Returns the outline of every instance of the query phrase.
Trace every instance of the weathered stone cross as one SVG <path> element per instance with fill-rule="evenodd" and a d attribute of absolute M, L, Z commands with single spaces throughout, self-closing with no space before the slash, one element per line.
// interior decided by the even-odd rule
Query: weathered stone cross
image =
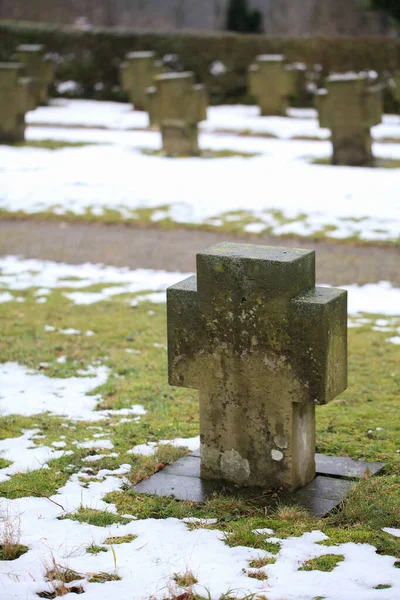
<path fill-rule="evenodd" d="M 326 89 L 320 90 L 317 96 L 316 106 L 319 114 L 320 126 L 331 129 L 333 150 L 332 163 L 336 165 L 363 166 L 373 166 L 374 162 L 372 151 L 372 140 L 370 130 L 372 126 L 381 123 L 383 109 L 381 88 L 377 86 L 373 87 L 369 86 L 366 77 L 350 73 L 341 75 L 332 75 L 326 79 Z"/>
<path fill-rule="evenodd" d="M 25 65 L 24 74 L 32 79 L 30 87 L 34 94 L 34 108 L 39 105 L 45 105 L 48 101 L 48 87 L 54 78 L 55 70 L 55 64 L 45 59 L 45 46 L 38 44 L 22 44 L 17 47 L 15 55 L 17 60 L 21 63 Z"/>
<path fill-rule="evenodd" d="M 167 290 L 169 381 L 171 385 L 199 389 L 200 396 L 201 478 L 232 482 L 243 486 L 282 487 L 294 491 L 308 483 L 315 477 L 315 405 L 327 403 L 347 387 L 347 294 L 343 290 L 328 288 L 315 288 L 315 256 L 313 251 L 227 243 L 221 243 L 197 255 L 197 274 Z"/>
<path fill-rule="evenodd" d="M 296 91 L 296 80 L 297 74 L 295 70 L 288 68 L 285 64 L 285 57 L 281 55 L 260 55 L 255 58 L 255 63 L 250 66 L 248 72 L 250 93 L 256 98 L 257 102 L 261 109 L 261 116 L 286 116 L 286 110 L 288 106 L 288 96 Z"/>
<path fill-rule="evenodd" d="M 153 78 L 162 72 L 163 68 L 162 61 L 157 61 L 155 53 L 148 51 L 143 52 L 132 52 L 127 54 L 124 61 L 120 66 L 120 72 L 121 84 L 123 88 L 127 93 L 131 104 L 137 109 L 142 110 L 146 110 L 146 91 L 153 83 Z"/>
<path fill-rule="evenodd" d="M 207 118 L 207 95 L 204 85 L 195 83 L 194 72 L 181 72 L 162 74 L 155 77 L 153 86 L 147 90 L 148 108 L 151 124 L 159 124 L 162 133 L 163 149 L 168 154 L 175 155 L 195 155 L 199 153 L 198 142 L 198 123 Z"/>
<path fill-rule="evenodd" d="M 21 74 L 23 70 L 23 65 L 16 63 L 0 63 L 0 142 L 5 142 L 10 143 L 23 141 L 25 136 L 25 114 L 29 109 L 30 100 L 29 91 L 30 79 L 21 79 Z"/>

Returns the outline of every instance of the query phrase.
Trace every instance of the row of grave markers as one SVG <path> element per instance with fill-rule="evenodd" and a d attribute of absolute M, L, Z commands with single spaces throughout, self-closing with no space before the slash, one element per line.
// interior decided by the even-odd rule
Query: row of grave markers
<path fill-rule="evenodd" d="M 207 99 L 205 86 L 195 84 L 193 72 L 162 74 L 162 62 L 156 60 L 155 54 L 151 52 L 134 52 L 127 55 L 125 61 L 121 66 L 121 82 L 135 108 L 148 110 L 150 117 L 150 124 L 160 126 L 163 142 L 163 150 L 168 154 L 195 155 L 199 154 L 198 139 L 198 123 L 205 118 Z M 373 166 L 371 127 L 381 123 L 383 111 L 382 87 L 378 85 L 371 86 L 363 74 L 348 73 L 341 75 L 332 75 L 326 79 L 326 88 L 319 90 L 316 96 L 316 107 L 318 111 L 320 126 L 331 130 L 333 148 L 332 165 Z M 294 94 L 298 85 L 299 71 L 291 65 L 287 65 L 283 55 L 259 55 L 249 69 L 249 89 L 260 107 L 262 116 L 286 116 L 289 96 Z M 400 75 L 397 87 L 397 96 L 400 102 Z"/>
<path fill-rule="evenodd" d="M 193 72 L 163 73 L 162 61 L 157 61 L 154 52 L 134 52 L 128 54 L 121 66 L 121 83 L 135 108 L 148 110 L 151 125 L 159 126 L 162 134 L 164 152 L 169 155 L 184 155 L 195 156 L 199 154 L 198 137 L 198 123 L 206 119 L 207 95 L 205 87 L 196 83 Z M 350 73 L 326 78 L 326 88 L 318 91 L 316 101 L 320 125 L 331 130 L 333 148 L 332 163 L 354 166 L 373 166 L 371 127 L 381 122 L 383 110 L 382 89 L 379 85 L 371 86 L 364 75 Z M 0 141 L 9 143 L 23 141 L 25 129 L 25 112 L 47 102 L 47 87 L 54 77 L 55 65 L 44 58 L 44 47 L 40 45 L 20 45 L 15 52 L 15 62 L 0 63 Z M 259 55 L 249 69 L 249 88 L 260 107 L 262 116 L 286 115 L 289 96 L 293 94 L 298 84 L 299 70 L 287 64 L 283 55 Z M 400 102 L 400 75 L 398 75 L 397 96 Z"/>

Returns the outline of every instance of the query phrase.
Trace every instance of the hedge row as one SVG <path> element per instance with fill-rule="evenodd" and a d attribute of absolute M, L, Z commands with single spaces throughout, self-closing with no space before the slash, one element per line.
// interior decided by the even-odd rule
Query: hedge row
<path fill-rule="evenodd" d="M 0 60 L 9 60 L 16 45 L 23 43 L 43 43 L 58 61 L 57 81 L 75 81 L 80 85 L 83 97 L 97 97 L 113 99 L 123 99 L 118 84 L 118 67 L 127 51 L 152 50 L 160 57 L 167 55 L 178 55 L 182 68 L 194 71 L 199 82 L 205 83 L 214 103 L 241 101 L 246 100 L 246 70 L 256 55 L 264 53 L 283 53 L 291 62 L 300 61 L 310 66 L 316 63 L 321 64 L 324 72 L 372 69 L 380 73 L 400 69 L 400 38 L 294 38 L 260 35 L 245 35 L 220 32 L 207 33 L 187 32 L 152 32 L 128 30 L 98 29 L 83 32 L 60 26 L 0 21 Z M 216 60 L 221 61 L 228 70 L 225 74 L 211 75 L 210 67 Z"/>

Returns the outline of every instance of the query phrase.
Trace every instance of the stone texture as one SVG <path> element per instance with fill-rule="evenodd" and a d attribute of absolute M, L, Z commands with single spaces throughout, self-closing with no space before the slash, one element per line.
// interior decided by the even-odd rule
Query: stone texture
<path fill-rule="evenodd" d="M 45 59 L 45 47 L 42 45 L 24 44 L 18 46 L 15 53 L 15 57 L 20 63 L 24 64 L 24 75 L 32 79 L 29 84 L 30 100 L 30 111 L 40 105 L 46 105 L 48 102 L 48 86 L 53 81 L 55 72 L 55 64 Z"/>
<path fill-rule="evenodd" d="M 237 485 L 294 490 L 306 486 L 315 476 L 315 405 L 329 402 L 347 386 L 347 324 L 346 291 L 315 287 L 315 255 L 313 251 L 227 243 L 221 243 L 197 255 L 197 275 L 169 288 L 167 298 L 169 371 L 169 384 L 198 389 L 200 398 L 201 478 L 231 482 Z"/>
<path fill-rule="evenodd" d="M 147 90 L 149 116 L 152 125 L 159 125 L 162 133 L 163 149 L 167 154 L 178 155 L 197 155 L 199 151 L 198 144 L 198 123 L 206 119 L 207 99 L 204 86 L 195 84 L 194 74 L 190 72 L 172 73 L 156 76 L 152 87 Z"/>
<path fill-rule="evenodd" d="M 29 91 L 30 80 L 20 78 L 24 67 L 19 63 L 0 63 L 0 142 L 12 143 L 23 141 L 25 134 L 25 114 L 29 109 L 30 100 Z"/>
<path fill-rule="evenodd" d="M 305 72 L 285 65 L 285 57 L 281 55 L 260 55 L 255 58 L 255 63 L 250 66 L 248 73 L 250 93 L 256 98 L 257 103 L 260 107 L 262 116 L 286 116 L 286 112 L 288 105 L 288 97 L 297 92 L 298 80 Z"/>
<path fill-rule="evenodd" d="M 146 99 L 146 90 L 153 85 L 153 80 L 155 76 L 161 73 L 163 69 L 162 62 L 156 60 L 156 56 L 154 52 L 134 52 L 126 54 L 125 61 L 120 65 L 120 73 L 121 85 L 128 95 L 130 103 L 138 110 L 147 110 Z"/>
<path fill-rule="evenodd" d="M 332 164 L 337 165 L 362 166 L 374 166 L 374 160 L 372 152 L 372 140 L 370 130 L 372 126 L 381 123 L 383 107 L 382 102 L 382 89 L 377 86 L 371 88 L 363 75 L 350 74 L 330 76 L 326 81 L 326 89 L 320 90 L 316 98 L 316 105 L 319 115 L 320 126 L 331 129 L 333 150 Z"/>

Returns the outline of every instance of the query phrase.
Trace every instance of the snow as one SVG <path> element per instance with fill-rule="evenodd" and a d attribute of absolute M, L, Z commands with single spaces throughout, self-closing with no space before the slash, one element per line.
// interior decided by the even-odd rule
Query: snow
<path fill-rule="evenodd" d="M 160 133 L 147 130 L 147 114 L 131 110 L 130 105 L 106 102 L 58 100 L 50 107 L 40 108 L 28 115 L 28 122 L 37 125 L 28 127 L 27 138 L 95 142 L 99 145 L 65 149 L 53 152 L 41 149 L 0 147 L 0 209 L 32 213 L 49 210 L 61 215 L 68 210 L 81 216 L 87 209 L 100 216 L 107 208 L 119 211 L 123 217 L 135 217 L 136 208 L 149 208 L 155 210 L 154 219 L 169 218 L 178 223 L 209 223 L 213 218 L 215 227 L 224 222 L 221 215 L 242 209 L 254 217 L 254 223 L 247 224 L 247 231 L 257 233 L 268 227 L 276 235 L 291 233 L 308 236 L 329 226 L 337 227 L 325 234 L 336 239 L 356 235 L 364 240 L 397 240 L 400 235 L 400 198 L 397 192 L 400 182 L 400 169 L 365 169 L 311 164 L 314 158 L 328 158 L 331 153 L 328 130 L 319 128 L 315 109 L 290 109 L 288 117 L 260 117 L 257 106 L 226 106 L 209 108 L 207 120 L 201 124 L 200 146 L 204 149 L 254 153 L 259 156 L 214 159 L 194 158 L 176 160 L 165 157 L 143 155 L 141 149 L 156 150 L 161 148 Z M 385 138 L 400 140 L 400 118 L 394 115 L 385 115 L 383 123 L 372 130 L 376 142 Z M 400 159 L 400 145 L 394 143 L 374 143 L 374 153 L 378 158 Z M 237 133 L 272 135 L 279 139 L 258 138 Z M 276 211 L 290 222 L 282 222 Z M 320 141 L 303 141 L 316 137 Z M 293 136 L 303 140 L 292 141 Z"/>
<path fill-rule="evenodd" d="M 27 290 L 45 285 L 50 290 L 58 289 L 83 288 L 101 284 L 105 286 L 101 292 L 64 292 L 65 296 L 76 304 L 90 304 L 111 298 L 116 295 L 129 293 L 134 294 L 147 290 L 162 290 L 162 292 L 146 294 L 135 298 L 135 305 L 143 301 L 158 302 L 165 301 L 165 289 L 188 275 L 180 273 L 143 269 L 132 270 L 96 264 L 86 263 L 82 265 L 72 265 L 34 259 L 24 259 L 13 256 L 8 256 L 0 259 L 0 287 L 9 290 Z M 73 328 L 67 328 L 59 331 L 66 335 L 76 335 L 81 332 Z M 3 293 L 4 302 L 14 300 L 13 296 L 8 291 Z M 57 329 L 51 325 L 45 325 L 45 332 L 53 332 Z M 85 335 L 93 335 L 93 332 L 87 331 Z"/>
<path fill-rule="evenodd" d="M 158 149 L 161 143 L 158 132 L 90 132 L 85 130 L 77 137 L 104 139 L 114 143 L 66 149 L 54 152 L 41 149 L 0 147 L 0 209 L 32 213 L 49 210 L 61 215 L 69 211 L 81 216 L 88 208 L 99 215 L 106 209 L 119 210 L 124 217 L 134 216 L 137 208 L 159 209 L 167 205 L 166 216 L 178 223 L 205 223 L 226 213 L 243 210 L 277 234 L 296 232 L 302 235 L 310 235 L 328 225 L 338 227 L 329 236 L 344 237 L 358 233 L 362 239 L 397 239 L 400 234 L 400 198 L 397 192 L 400 181 L 400 169 L 368 169 L 309 164 L 312 158 L 327 158 L 331 151 L 329 142 L 288 141 L 210 134 L 200 135 L 200 146 L 217 151 L 226 149 L 260 154 L 252 158 L 239 157 L 214 159 L 192 158 L 176 160 L 167 157 L 143 155 L 137 148 Z M 400 144 L 375 144 L 376 156 L 400 159 Z M 282 223 L 275 210 L 294 223 Z M 66 129 L 67 137 L 76 137 L 73 131 Z M 379 203 L 375 198 L 379 189 Z"/>
<path fill-rule="evenodd" d="M 298 136 L 325 139 L 329 138 L 329 130 L 319 128 L 316 109 L 288 109 L 288 118 L 280 117 L 260 117 L 260 110 L 257 106 L 231 105 L 224 106 L 208 107 L 207 114 L 207 120 L 200 123 L 201 130 L 211 132 L 220 130 L 224 131 L 260 133 L 275 135 L 279 138 L 287 139 Z M 111 102 L 102 102 L 87 100 L 77 100 L 57 99 L 52 101 L 48 107 L 40 107 L 26 114 L 26 121 L 28 125 L 42 126 L 46 125 L 63 127 L 102 128 L 118 130 L 124 130 L 145 129 L 149 127 L 149 121 L 147 113 L 133 110 L 130 104 Z M 387 137 L 400 138 L 400 118 L 396 115 L 384 115 L 382 124 L 375 126 L 372 130 L 374 138 L 378 140 Z M 224 65 L 217 61 L 209 67 L 219 69 L 217 75 L 223 73 Z"/>

